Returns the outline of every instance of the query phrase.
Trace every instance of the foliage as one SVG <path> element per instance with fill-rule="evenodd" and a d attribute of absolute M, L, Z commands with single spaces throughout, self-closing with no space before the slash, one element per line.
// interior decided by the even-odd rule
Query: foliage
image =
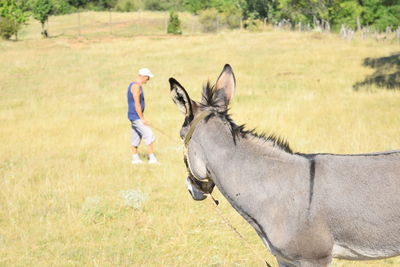
<path fill-rule="evenodd" d="M 247 18 L 252 17 L 252 19 L 262 19 L 273 20 L 276 15 L 274 14 L 277 12 L 278 6 L 278 1 L 272 0 L 244 0 L 242 4 L 243 8 L 244 17 L 247 19 Z"/>
<path fill-rule="evenodd" d="M 48 33 L 46 28 L 45 30 L 45 24 L 48 20 L 49 16 L 53 14 L 54 8 L 53 4 L 51 0 L 31 0 L 31 8 L 33 17 L 40 22 L 42 27 L 42 31 L 41 33 L 44 37 L 48 37 Z"/>
<path fill-rule="evenodd" d="M 9 19 L 4 17 L 0 17 L 0 37 L 7 40 L 11 38 L 11 37 L 14 33 L 14 23 L 13 21 Z"/>
<path fill-rule="evenodd" d="M 335 16 L 332 16 L 332 21 L 336 28 L 343 24 L 351 28 L 355 29 L 356 27 L 357 18 L 361 15 L 363 8 L 358 3 L 358 2 L 353 1 L 349 0 L 351 1 L 344 1 L 337 5 L 338 6 L 333 7 Z"/>
<path fill-rule="evenodd" d="M 150 10 L 165 10 L 163 3 L 163 1 L 155 0 L 146 0 L 145 3 L 145 9 Z"/>
<path fill-rule="evenodd" d="M 146 9 L 153 10 L 175 10 L 175 11 L 179 10 L 183 10 L 184 8 L 183 0 L 144 0 L 145 6 Z M 151 6 L 150 3 L 153 2 L 159 2 L 158 4 L 154 3 L 152 5 L 154 6 L 151 8 L 146 8 L 147 6 Z"/>
<path fill-rule="evenodd" d="M 119 0 L 114 4 L 115 8 L 119 11 L 135 11 L 141 9 L 157 11 L 176 10 L 183 10 L 184 4 L 183 5 L 183 0 Z"/>
<path fill-rule="evenodd" d="M 53 14 L 55 15 L 68 14 L 73 12 L 74 10 L 74 8 L 70 5 L 68 4 L 67 0 L 52 0 L 53 10 Z"/>
<path fill-rule="evenodd" d="M 377 0 L 365 0 L 364 3 L 362 15 L 362 19 L 364 24 L 374 26 L 378 30 L 383 31 L 389 26 L 396 27 L 400 27 L 400 2 L 393 1 Z"/>
<path fill-rule="evenodd" d="M 43 25 L 48 19 L 48 17 L 52 14 L 53 10 L 53 4 L 51 0 L 32 0 L 31 3 L 31 8 L 33 17 L 37 20 Z"/>
<path fill-rule="evenodd" d="M 242 11 L 237 7 L 232 6 L 225 9 L 225 10 L 222 14 L 222 19 L 228 28 L 232 29 L 241 27 Z"/>
<path fill-rule="evenodd" d="M 81 8 L 88 4 L 90 2 L 87 0 L 67 0 L 69 5 L 73 6 L 77 8 Z"/>
<path fill-rule="evenodd" d="M 70 5 L 76 8 L 85 8 L 97 10 L 102 10 L 112 8 L 117 4 L 117 0 L 67 0 L 69 5 Z"/>
<path fill-rule="evenodd" d="M 334 28 L 338 29 L 342 24 L 355 29 L 358 17 L 362 25 L 372 26 L 378 30 L 382 31 L 388 26 L 398 27 L 400 24 L 400 2 L 393 0 L 317 0 L 280 0 L 277 12 L 276 13 L 276 19 L 288 19 L 293 22 L 313 23 L 317 20 L 323 20 L 331 22 Z"/>
<path fill-rule="evenodd" d="M 241 6 L 240 2 L 243 0 L 186 0 L 184 3 L 186 10 L 187 10 L 195 14 L 199 14 L 202 10 L 203 11 L 207 9 L 214 8 L 219 11 L 217 12 L 223 13 L 230 9 L 232 10 L 236 10 L 240 9 L 241 11 Z"/>
<path fill-rule="evenodd" d="M 168 23 L 167 32 L 169 34 L 173 34 L 178 35 L 182 34 L 181 25 L 181 23 L 179 19 L 178 14 L 172 11 L 169 14 L 169 19 Z"/>
<path fill-rule="evenodd" d="M 253 28 L 257 20 L 272 22 L 276 22 L 284 19 L 289 21 L 293 24 L 297 23 L 312 24 L 323 21 L 329 22 L 334 29 L 338 29 L 343 23 L 348 27 L 355 28 L 358 19 L 363 26 L 370 26 L 378 30 L 383 31 L 389 26 L 395 28 L 400 26 L 400 2 L 397 0 L 44 0 L 52 3 L 53 9 L 53 14 L 63 14 L 68 13 L 77 8 L 81 8 L 99 10 L 114 8 L 118 11 L 135 11 L 144 9 L 146 10 L 165 11 L 169 10 L 182 11 L 188 11 L 200 16 L 205 26 L 206 31 L 215 31 L 215 28 L 223 25 L 230 28 L 234 28 L 239 27 L 242 18 L 247 22 L 248 28 Z M 22 2 L 24 0 L 2 0 L 7 2 L 14 1 L 18 1 Z M 34 1 L 43 1 L 41 0 L 31 0 Z"/>
<path fill-rule="evenodd" d="M 235 1 L 229 0 L 214 0 L 207 2 L 203 2 L 203 4 L 207 3 L 209 7 L 206 9 L 199 12 L 199 19 L 202 25 L 205 32 L 215 32 L 220 28 L 227 27 L 231 29 L 240 27 L 242 15 L 242 10 L 240 6 Z"/>
<path fill-rule="evenodd" d="M 25 24 L 28 19 L 28 15 L 26 2 L 22 0 L 2 0 L 0 3 L 0 16 L 2 20 L 0 27 L 1 27 L 0 31 L 2 32 L 2 37 L 8 39 L 13 35 L 18 39 L 18 32 L 23 24 Z"/>
<path fill-rule="evenodd" d="M 253 31 L 257 31 L 261 30 L 263 26 L 263 22 L 259 19 L 255 18 L 258 16 L 254 13 L 250 13 L 248 17 L 244 22 L 244 27 L 248 30 Z"/>
<path fill-rule="evenodd" d="M 143 5 L 144 4 L 140 1 L 136 0 L 118 0 L 116 5 L 115 7 L 116 11 L 128 12 L 135 11 L 139 10 Z"/>
<path fill-rule="evenodd" d="M 112 8 L 116 5 L 117 1 L 118 0 L 98 0 L 97 5 L 98 6 L 102 7 L 106 9 L 108 9 Z"/>
<path fill-rule="evenodd" d="M 211 8 L 204 10 L 199 13 L 199 20 L 203 27 L 203 31 L 206 32 L 216 32 L 218 29 L 221 18 L 220 13 L 214 8 Z"/>
<path fill-rule="evenodd" d="M 199 12 L 206 9 L 211 7 L 210 2 L 210 0 L 186 0 L 184 3 L 187 10 L 195 14 L 199 14 Z"/>

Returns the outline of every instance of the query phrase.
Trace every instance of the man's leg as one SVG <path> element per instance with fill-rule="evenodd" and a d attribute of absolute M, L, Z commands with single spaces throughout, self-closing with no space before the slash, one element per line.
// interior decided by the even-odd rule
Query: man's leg
<path fill-rule="evenodd" d="M 148 154 L 151 155 L 149 154 L 154 154 L 153 143 L 152 143 L 148 145 Z"/>
<path fill-rule="evenodd" d="M 138 164 L 142 163 L 142 162 L 139 157 L 138 152 L 138 147 L 140 143 L 141 138 L 141 134 L 140 133 L 137 129 L 135 121 L 133 122 L 131 122 L 132 128 L 131 138 L 131 142 L 132 158 L 132 164 Z"/>
<path fill-rule="evenodd" d="M 149 126 L 145 125 L 140 121 L 139 121 L 135 124 L 138 126 L 137 129 L 141 136 L 142 136 L 145 143 L 148 147 L 149 159 L 149 163 L 158 163 L 158 162 L 154 154 L 154 149 L 153 144 L 155 140 L 155 138 L 154 134 L 152 130 Z"/>

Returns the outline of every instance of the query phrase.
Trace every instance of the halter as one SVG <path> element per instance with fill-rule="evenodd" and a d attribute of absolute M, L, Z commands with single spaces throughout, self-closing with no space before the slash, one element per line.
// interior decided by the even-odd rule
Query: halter
<path fill-rule="evenodd" d="M 190 127 L 187 134 L 186 135 L 184 140 L 184 144 L 187 151 L 188 145 L 189 143 L 198 123 L 206 117 L 212 113 L 209 111 L 204 111 L 196 118 L 190 126 Z"/>
<path fill-rule="evenodd" d="M 194 120 L 192 124 L 191 124 L 187 134 L 186 135 L 184 141 L 184 154 L 187 159 L 187 164 L 190 172 L 193 176 L 195 178 L 199 181 L 204 182 L 208 181 L 208 178 L 204 179 L 201 179 L 194 174 L 190 165 L 190 161 L 188 155 L 188 146 L 192 136 L 196 128 L 197 124 L 201 121 L 206 117 L 212 113 L 209 111 L 204 111 L 195 119 Z"/>

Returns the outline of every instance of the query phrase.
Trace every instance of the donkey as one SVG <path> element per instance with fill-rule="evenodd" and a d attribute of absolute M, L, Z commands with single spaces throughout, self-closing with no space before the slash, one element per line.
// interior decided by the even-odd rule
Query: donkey
<path fill-rule="evenodd" d="M 294 153 L 286 142 L 273 136 L 259 135 L 253 131 L 247 131 L 233 122 L 228 113 L 228 105 L 234 94 L 236 80 L 232 69 L 229 64 L 225 65 L 214 86 L 207 84 L 203 89 L 203 95 L 200 103 L 193 101 L 184 88 L 173 78 L 169 79 L 172 99 L 185 117 L 179 136 L 185 141 L 186 152 L 184 160 L 188 170 L 187 186 L 194 200 L 203 200 L 212 192 L 215 185 L 233 207 L 255 230 L 265 245 L 276 258 L 280 266 L 329 266 L 333 258 L 356 260 L 380 259 L 400 255 L 400 150 L 366 154 L 310 154 Z"/>

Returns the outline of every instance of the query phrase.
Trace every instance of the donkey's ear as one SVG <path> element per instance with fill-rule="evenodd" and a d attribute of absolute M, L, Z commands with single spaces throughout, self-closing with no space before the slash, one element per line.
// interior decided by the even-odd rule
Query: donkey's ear
<path fill-rule="evenodd" d="M 236 83 L 234 74 L 232 69 L 230 65 L 226 64 L 223 69 L 217 80 L 216 84 L 215 85 L 216 94 L 218 98 L 218 101 L 221 101 L 223 105 L 228 106 L 229 103 L 233 97 L 235 91 Z"/>
<path fill-rule="evenodd" d="M 183 86 L 178 83 L 174 78 L 170 78 L 169 80 L 170 86 L 170 91 L 172 99 L 182 113 L 188 116 L 193 114 L 193 110 L 192 101 Z"/>

